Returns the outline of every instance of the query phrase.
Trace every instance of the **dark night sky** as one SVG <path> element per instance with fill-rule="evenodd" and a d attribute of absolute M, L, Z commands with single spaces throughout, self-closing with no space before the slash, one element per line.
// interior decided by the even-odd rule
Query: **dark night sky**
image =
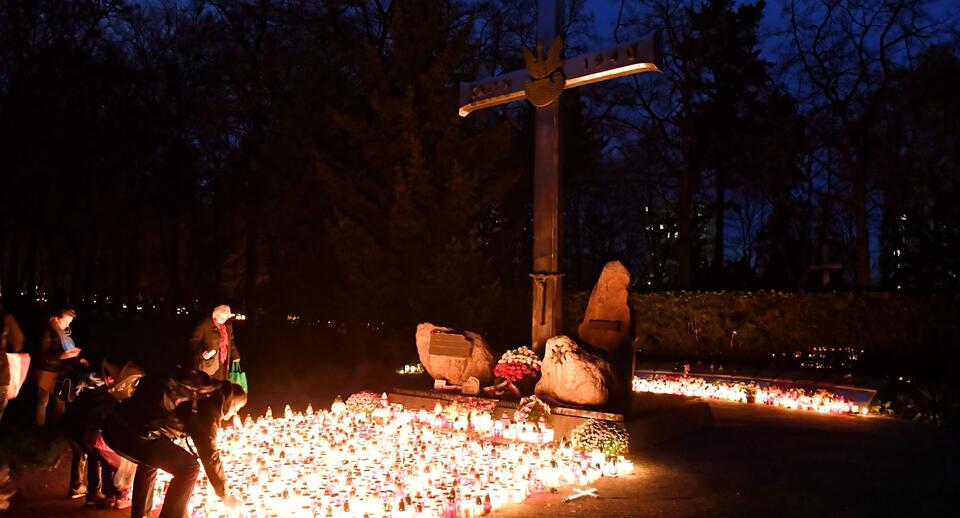
<path fill-rule="evenodd" d="M 606 46 L 614 43 L 613 32 L 616 26 L 617 16 L 623 2 L 629 7 L 631 0 L 586 0 L 586 10 L 594 15 L 594 41 L 599 46 Z M 776 32 L 786 21 L 783 10 L 790 0 L 768 0 L 762 28 L 763 34 L 771 34 Z M 954 0 L 930 0 L 928 4 L 932 20 L 941 20 L 952 19 L 960 14 L 960 1 Z M 687 0 L 691 4 L 696 5 L 701 0 Z M 770 55 L 766 55 L 765 59 L 771 59 Z M 755 2 L 737 2 L 738 4 Z"/>

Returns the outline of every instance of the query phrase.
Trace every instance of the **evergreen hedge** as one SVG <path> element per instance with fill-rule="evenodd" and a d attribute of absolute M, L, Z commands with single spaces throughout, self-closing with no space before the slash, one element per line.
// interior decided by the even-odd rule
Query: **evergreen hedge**
<path fill-rule="evenodd" d="M 861 351 L 856 370 L 889 372 L 896 368 L 933 370 L 956 367 L 956 338 L 960 329 L 960 297 L 955 295 L 925 296 L 895 294 L 883 292 L 795 292 L 758 291 L 754 292 L 668 292 L 631 295 L 640 357 L 683 360 L 716 359 L 736 362 L 769 363 L 807 353 L 818 347 Z M 589 292 L 577 292 L 568 295 L 565 320 L 569 333 L 581 319 L 589 297 Z"/>

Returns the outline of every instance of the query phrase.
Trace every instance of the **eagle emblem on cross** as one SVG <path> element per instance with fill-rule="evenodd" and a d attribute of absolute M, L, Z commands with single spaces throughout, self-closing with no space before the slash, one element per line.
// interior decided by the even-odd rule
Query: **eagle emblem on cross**
<path fill-rule="evenodd" d="M 563 44 L 563 37 L 557 36 L 550 45 L 545 56 L 541 39 L 537 41 L 535 54 L 527 48 L 523 48 L 524 59 L 530 78 L 525 83 L 524 91 L 526 99 L 537 108 L 548 106 L 557 100 L 564 89 L 566 80 L 563 71 L 563 60 L 562 56 Z"/>

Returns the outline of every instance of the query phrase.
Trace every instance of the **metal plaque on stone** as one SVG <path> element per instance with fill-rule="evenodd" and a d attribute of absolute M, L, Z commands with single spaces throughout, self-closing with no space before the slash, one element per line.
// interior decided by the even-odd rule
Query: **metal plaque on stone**
<path fill-rule="evenodd" d="M 436 356 L 444 356 L 462 358 L 469 358 L 472 354 L 472 342 L 462 335 L 453 333 L 435 333 L 430 336 L 429 353 Z"/>
<path fill-rule="evenodd" d="M 621 322 L 618 320 L 607 320 L 593 319 L 588 322 L 590 329 L 602 331 L 606 331 L 619 332 L 620 330 Z"/>

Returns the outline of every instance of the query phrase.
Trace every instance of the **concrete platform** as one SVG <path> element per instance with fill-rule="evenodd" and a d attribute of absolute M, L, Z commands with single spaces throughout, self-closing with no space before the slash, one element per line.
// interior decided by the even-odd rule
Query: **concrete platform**
<path fill-rule="evenodd" d="M 552 413 L 546 419 L 548 425 L 553 429 L 556 438 L 569 437 L 574 428 L 592 419 L 596 419 L 624 423 L 629 433 L 629 452 L 636 452 L 665 441 L 688 434 L 709 426 L 713 421 L 709 406 L 697 398 L 654 394 L 635 394 L 632 411 L 628 414 L 605 412 L 578 408 L 552 407 Z M 432 411 L 438 402 L 445 404 L 459 397 L 471 397 L 449 392 L 416 390 L 396 388 L 387 395 L 390 403 L 399 403 L 408 408 Z M 517 402 L 495 399 L 496 405 L 493 414 L 494 418 L 511 418 L 517 407 Z"/>

